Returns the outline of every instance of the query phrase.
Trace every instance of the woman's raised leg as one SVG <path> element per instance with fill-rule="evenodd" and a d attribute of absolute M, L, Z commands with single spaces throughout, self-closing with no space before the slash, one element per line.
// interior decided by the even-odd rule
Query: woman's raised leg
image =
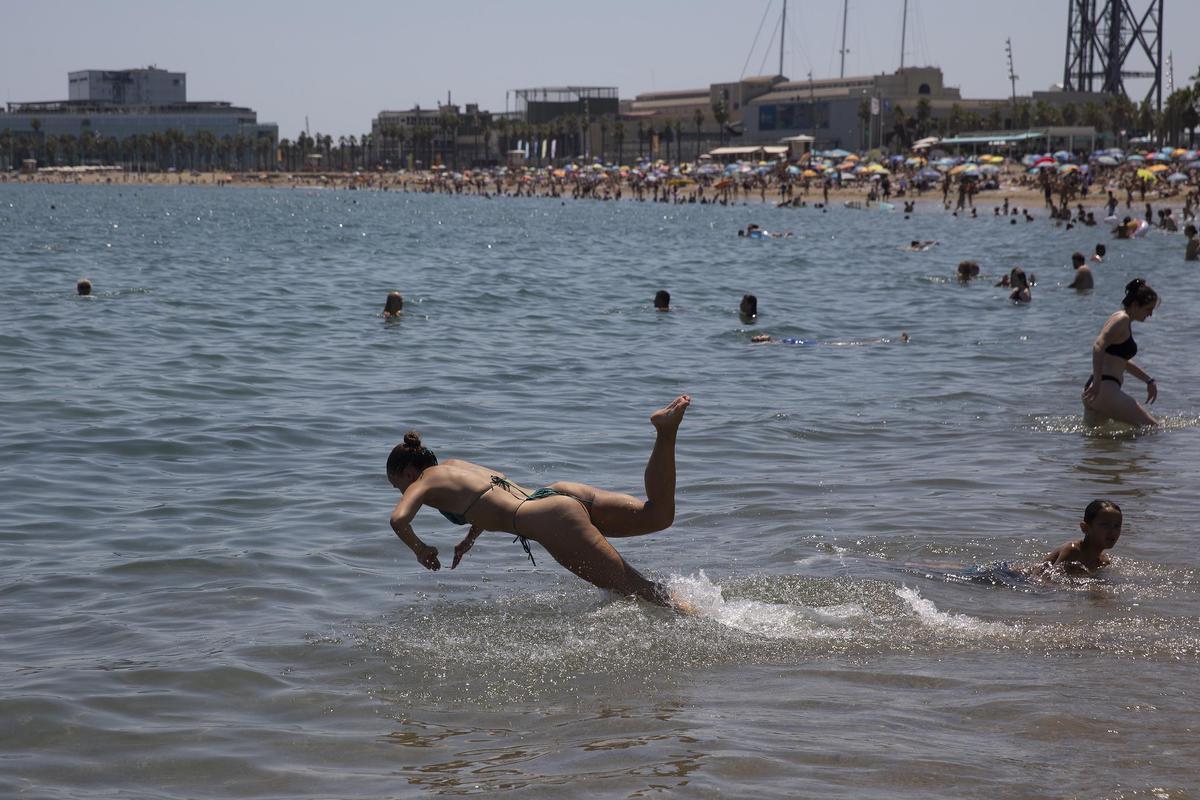
<path fill-rule="evenodd" d="M 644 501 L 627 494 L 598 489 L 584 484 L 562 482 L 551 484 L 554 488 L 591 501 L 591 521 L 605 537 L 616 538 L 642 535 L 666 529 L 674 520 L 676 479 L 675 448 L 678 428 L 691 401 L 689 396 L 683 395 L 652 414 L 650 420 L 656 430 L 656 439 L 644 473 L 646 497 Z"/>

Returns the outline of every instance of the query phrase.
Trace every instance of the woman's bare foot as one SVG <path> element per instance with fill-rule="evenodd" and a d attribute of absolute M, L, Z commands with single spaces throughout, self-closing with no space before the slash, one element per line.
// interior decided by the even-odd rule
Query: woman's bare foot
<path fill-rule="evenodd" d="M 666 406 L 654 412 L 650 417 L 650 421 L 659 432 L 674 432 L 680 426 L 683 416 L 691 401 L 690 396 L 686 395 L 681 395 Z"/>

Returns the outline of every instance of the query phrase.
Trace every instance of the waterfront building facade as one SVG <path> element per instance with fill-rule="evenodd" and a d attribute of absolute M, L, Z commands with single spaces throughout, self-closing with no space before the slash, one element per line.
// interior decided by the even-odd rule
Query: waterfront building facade
<path fill-rule="evenodd" d="M 0 114 L 0 164 L 9 168 L 32 156 L 42 165 L 101 163 L 164 168 L 209 167 L 218 165 L 238 169 L 269 169 L 275 167 L 279 128 L 273 123 L 260 123 L 254 110 L 221 101 L 186 101 L 186 75 L 153 68 L 141 70 L 106 71 L 91 70 L 69 73 L 69 100 L 11 103 Z"/>

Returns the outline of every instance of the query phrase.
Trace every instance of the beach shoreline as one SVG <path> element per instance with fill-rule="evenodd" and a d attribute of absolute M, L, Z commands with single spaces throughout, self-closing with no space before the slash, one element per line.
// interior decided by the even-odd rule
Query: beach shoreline
<path fill-rule="evenodd" d="M 138 172 L 134 171 L 58 172 L 41 171 L 31 174 L 0 175 L 0 184 L 31 185 L 195 186 L 250 188 L 324 189 L 426 193 L 444 193 L 496 197 L 548 197 L 563 199 L 652 201 L 650 197 L 639 198 L 628 181 L 610 183 L 611 195 L 602 197 L 591 194 L 573 198 L 571 182 L 523 184 L 514 178 L 506 183 L 504 192 L 497 192 L 495 179 L 489 176 L 481 184 L 467 181 L 454 185 L 435 172 L 366 173 L 210 172 Z M 1048 209 L 1042 188 L 1018 183 L 1014 172 L 998 188 L 978 191 L 965 208 L 975 207 L 977 214 L 991 214 L 1007 200 L 1010 214 L 1015 210 L 1026 210 L 1035 215 Z M 1111 186 L 1091 189 L 1086 196 L 1075 196 L 1068 204 L 1068 208 L 1103 209 L 1108 201 L 1107 189 L 1112 189 L 1119 202 L 1117 216 L 1142 217 L 1147 203 L 1155 207 L 1183 206 L 1185 194 L 1176 189 L 1169 192 L 1135 192 L 1130 206 L 1123 187 Z M 953 186 L 944 204 L 938 188 L 885 199 L 898 212 L 906 202 L 916 202 L 914 210 L 936 208 L 954 210 L 957 204 L 957 188 Z M 828 194 L 830 208 L 847 204 L 873 208 L 879 205 L 877 199 L 868 203 L 869 185 L 831 187 Z M 783 205 L 779 185 L 733 193 L 724 205 Z M 714 202 L 711 186 L 699 196 L 697 183 L 670 195 L 664 190 L 660 202 L 691 203 L 693 195 Z M 810 207 L 824 203 L 821 185 L 813 183 L 806 190 L 797 183 L 792 199 Z"/>

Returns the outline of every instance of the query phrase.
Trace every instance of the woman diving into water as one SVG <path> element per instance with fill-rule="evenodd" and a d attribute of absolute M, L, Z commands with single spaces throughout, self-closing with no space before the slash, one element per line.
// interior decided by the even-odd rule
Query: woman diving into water
<path fill-rule="evenodd" d="M 677 431 L 691 398 L 684 394 L 650 416 L 657 433 L 645 472 L 646 501 L 579 483 L 561 482 L 530 492 L 498 471 L 465 461 L 451 460 L 439 465 L 436 456 L 422 445 L 419 435 L 411 430 L 391 452 L 387 462 L 388 481 L 404 495 L 391 514 L 390 523 L 397 536 L 412 549 L 418 561 L 429 570 L 440 570 L 437 548 L 424 544 L 410 525 L 421 505 L 432 507 L 456 525 L 470 525 L 468 533 L 455 548 L 451 569 L 455 568 L 480 534 L 488 530 L 515 535 L 532 559 L 527 539 L 540 543 L 563 567 L 598 587 L 625 595 L 634 595 L 656 604 L 686 609 L 686 604 L 674 600 L 663 585 L 649 580 L 625 562 L 607 539 L 643 535 L 662 530 L 672 525 L 675 509 L 675 444 Z"/>

